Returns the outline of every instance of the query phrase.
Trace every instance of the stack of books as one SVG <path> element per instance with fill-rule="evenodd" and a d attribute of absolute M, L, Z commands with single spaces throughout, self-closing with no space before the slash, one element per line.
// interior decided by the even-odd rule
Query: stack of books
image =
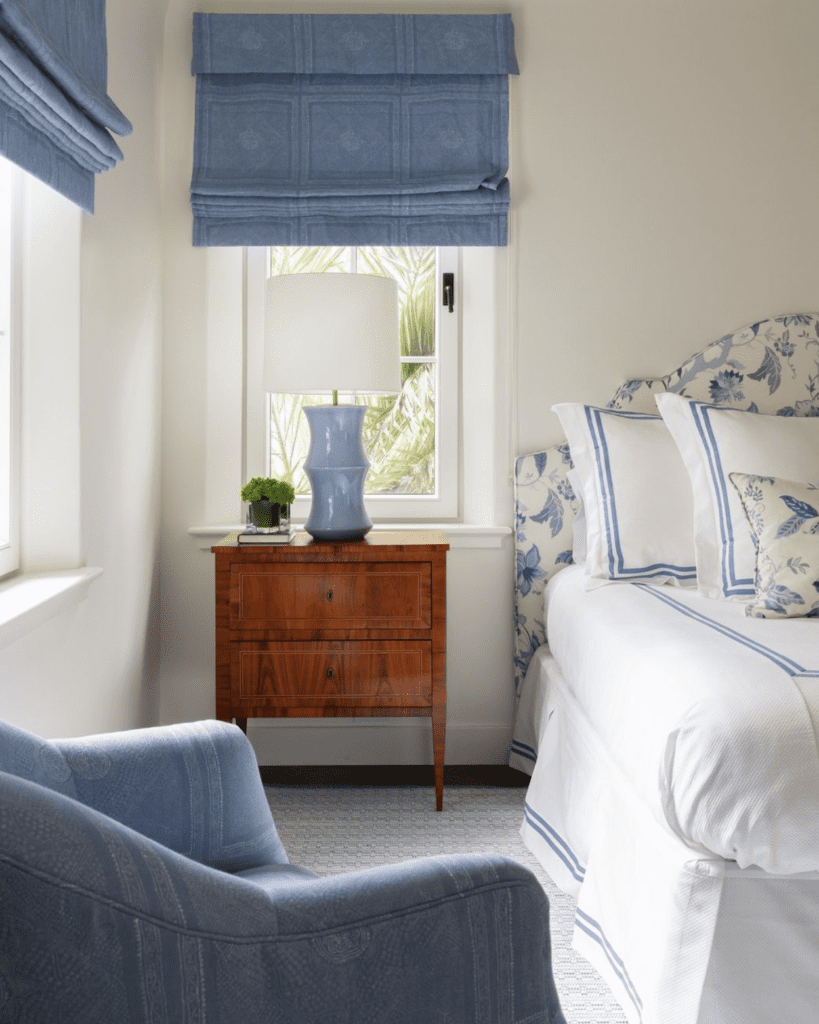
<path fill-rule="evenodd" d="M 292 525 L 289 529 L 283 532 L 267 533 L 246 530 L 235 533 L 236 543 L 241 545 L 248 544 L 273 544 L 277 545 L 290 543 L 297 531 Z"/>

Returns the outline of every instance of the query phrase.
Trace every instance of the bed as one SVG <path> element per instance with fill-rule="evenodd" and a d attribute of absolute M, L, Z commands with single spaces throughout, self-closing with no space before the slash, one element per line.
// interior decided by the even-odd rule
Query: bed
<path fill-rule="evenodd" d="M 626 381 L 606 407 L 556 406 L 570 443 L 521 457 L 516 462 L 516 718 L 509 764 L 531 775 L 521 834 L 557 885 L 577 898 L 573 945 L 605 978 L 629 1021 L 645 1024 L 807 1024 L 819 1018 L 819 571 L 815 571 L 819 529 L 819 313 L 766 319 L 725 336 L 661 379 Z"/>

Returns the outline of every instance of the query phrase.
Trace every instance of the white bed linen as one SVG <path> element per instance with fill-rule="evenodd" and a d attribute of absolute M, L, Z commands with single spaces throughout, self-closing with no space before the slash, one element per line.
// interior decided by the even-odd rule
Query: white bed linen
<path fill-rule="evenodd" d="M 819 619 L 777 621 L 747 618 L 740 603 L 704 599 L 695 591 L 627 584 L 586 591 L 581 569 L 571 566 L 556 575 L 546 590 L 546 621 L 550 650 L 569 689 L 612 758 L 652 814 L 696 850 L 782 874 L 819 870 L 819 752 L 816 727 L 819 722 Z"/>
<path fill-rule="evenodd" d="M 621 769 L 616 765 L 569 688 L 547 646 L 535 653 L 521 691 L 510 764 L 532 774 L 521 835 L 558 886 L 578 897 L 573 947 L 593 964 L 619 1000 L 630 1023 L 639 1024 L 814 1024 L 819 982 L 819 873 L 774 877 L 754 867 L 740 870 L 735 863 L 694 851 L 651 813 Z"/>

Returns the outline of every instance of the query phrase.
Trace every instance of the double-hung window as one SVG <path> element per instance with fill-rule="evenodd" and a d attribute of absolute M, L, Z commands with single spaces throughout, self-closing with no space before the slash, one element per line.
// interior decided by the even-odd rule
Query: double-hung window
<path fill-rule="evenodd" d="M 365 448 L 371 466 L 365 482 L 366 507 L 381 521 L 455 518 L 459 512 L 459 305 L 444 297 L 443 283 L 445 273 L 459 282 L 459 250 L 433 247 L 336 246 L 320 247 L 273 247 L 248 251 L 248 300 L 256 309 L 263 300 L 265 279 L 270 275 L 301 273 L 353 273 L 389 276 L 397 280 L 399 297 L 399 340 L 403 390 L 397 395 L 340 395 L 340 401 L 369 406 L 363 429 Z M 248 432 L 263 435 L 265 474 L 293 482 L 297 494 L 294 517 L 308 516 L 311 488 L 302 467 L 309 447 L 309 428 L 301 407 L 328 400 L 317 396 L 269 394 L 254 404 L 248 391 Z M 249 317 L 248 347 L 263 345 L 258 329 L 259 315 Z"/>

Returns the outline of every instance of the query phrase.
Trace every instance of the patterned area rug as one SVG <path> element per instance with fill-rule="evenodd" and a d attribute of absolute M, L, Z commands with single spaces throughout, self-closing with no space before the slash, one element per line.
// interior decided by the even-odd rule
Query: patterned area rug
<path fill-rule="evenodd" d="M 323 875 L 432 855 L 488 851 L 503 854 L 532 869 L 549 896 L 553 970 L 567 1024 L 625 1024 L 625 1015 L 593 968 L 571 948 L 575 900 L 558 890 L 519 837 L 526 788 L 446 785 L 442 813 L 434 811 L 434 791 L 425 786 L 341 786 L 265 785 L 269 801 L 282 840 L 291 862 Z"/>

